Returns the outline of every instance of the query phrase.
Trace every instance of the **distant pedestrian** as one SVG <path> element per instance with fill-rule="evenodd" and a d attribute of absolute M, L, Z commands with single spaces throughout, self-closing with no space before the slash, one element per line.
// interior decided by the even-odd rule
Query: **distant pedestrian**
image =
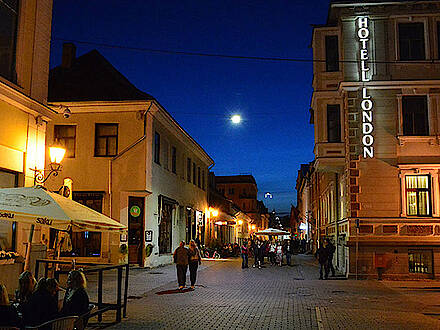
<path fill-rule="evenodd" d="M 284 246 L 284 252 L 286 256 L 286 261 L 288 266 L 291 266 L 291 257 L 293 252 L 293 248 L 290 240 L 286 240 Z"/>
<path fill-rule="evenodd" d="M 269 256 L 271 264 L 273 267 L 276 263 L 276 243 L 274 242 L 273 241 L 270 245 L 269 252 Z"/>
<path fill-rule="evenodd" d="M 191 240 L 189 246 L 188 252 L 189 258 L 189 265 L 190 275 L 191 289 L 194 290 L 197 275 L 197 271 L 198 267 L 201 263 L 201 256 L 199 251 L 194 240 Z"/>
<path fill-rule="evenodd" d="M 246 240 L 243 240 L 243 242 L 241 248 L 242 265 L 242 269 L 247 268 L 248 268 L 248 245 Z"/>
<path fill-rule="evenodd" d="M 175 250 L 173 255 L 174 259 L 174 263 L 176 263 L 177 275 L 178 283 L 180 291 L 181 290 L 185 287 L 187 270 L 189 262 L 189 257 L 188 250 L 185 246 L 185 242 L 181 240 L 179 247 Z"/>
<path fill-rule="evenodd" d="M 333 265 L 333 257 L 336 250 L 335 244 L 334 246 L 331 241 L 331 240 L 327 238 L 327 248 L 326 246 L 328 253 L 328 264 L 327 268 L 329 273 L 331 270 L 332 277 L 336 276 L 335 275 L 335 269 Z"/>
<path fill-rule="evenodd" d="M 283 260 L 283 248 L 281 244 L 282 243 L 278 243 L 276 250 L 277 262 L 279 266 L 282 266 Z"/>
<path fill-rule="evenodd" d="M 254 257 L 254 262 L 253 267 L 259 267 L 259 241 L 253 241 L 252 244 L 253 242 L 252 246 L 251 246 Z"/>
<path fill-rule="evenodd" d="M 324 245 L 322 241 L 318 249 L 315 254 L 315 257 L 317 257 L 320 265 L 320 278 L 318 279 L 324 279 L 324 275 L 326 280 L 328 277 L 328 251 Z"/>

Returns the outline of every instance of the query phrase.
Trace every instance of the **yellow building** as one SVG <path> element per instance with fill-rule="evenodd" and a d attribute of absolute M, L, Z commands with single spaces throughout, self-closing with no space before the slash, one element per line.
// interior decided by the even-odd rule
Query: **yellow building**
<path fill-rule="evenodd" d="M 128 226 L 128 236 L 96 232 L 72 233 L 73 250 L 63 255 L 93 261 L 105 261 L 116 262 L 125 260 L 122 246 L 128 246 L 128 262 L 145 266 L 156 266 L 173 262 L 171 254 L 181 241 L 198 238 L 203 242 L 205 236 L 208 207 L 207 198 L 207 182 L 208 168 L 214 162 L 202 148 L 172 117 L 153 97 L 137 89 L 98 52 L 94 50 L 76 58 L 74 44 L 64 44 L 62 65 L 50 70 L 49 97 L 51 107 L 63 114 L 50 123 L 47 130 L 47 144 L 56 141 L 64 144 L 67 149 L 62 175 L 50 181 L 49 187 L 58 188 L 66 177 L 73 179 L 73 199 L 109 216 Z"/>
<path fill-rule="evenodd" d="M 437 277 L 440 272 L 440 193 L 439 184 L 440 162 L 439 127 L 440 111 L 440 50 L 440 1 L 407 1 L 389 2 L 331 1 L 327 24 L 314 26 L 312 43 L 314 62 L 312 109 L 312 120 L 315 127 L 315 159 L 310 180 L 312 217 L 316 222 L 316 239 L 331 238 L 336 245 L 334 263 L 339 270 L 348 276 L 371 277 L 429 278 Z"/>
<path fill-rule="evenodd" d="M 0 2 L 0 19 L 2 26 L 0 34 L 0 121 L 2 125 L 0 132 L 0 188 L 23 186 L 32 186 L 34 182 L 34 173 L 31 168 L 43 169 L 45 161 L 45 138 L 47 122 L 53 117 L 54 113 L 47 105 L 50 41 L 52 13 L 52 0 L 32 0 L 24 1 L 13 0 L 5 2 Z M 0 249 L 14 250 L 25 256 L 25 243 L 28 238 L 29 226 L 0 220 Z M 36 228 L 36 234 L 34 238 L 37 243 L 40 239 L 39 228 Z"/>

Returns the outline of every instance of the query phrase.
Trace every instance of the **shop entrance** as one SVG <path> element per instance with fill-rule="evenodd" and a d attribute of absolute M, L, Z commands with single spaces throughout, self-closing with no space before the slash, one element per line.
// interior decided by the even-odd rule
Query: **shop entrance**
<path fill-rule="evenodd" d="M 138 264 L 142 266 L 143 262 L 144 236 L 144 197 L 129 197 L 128 220 L 128 241 L 129 263 L 132 264 Z"/>

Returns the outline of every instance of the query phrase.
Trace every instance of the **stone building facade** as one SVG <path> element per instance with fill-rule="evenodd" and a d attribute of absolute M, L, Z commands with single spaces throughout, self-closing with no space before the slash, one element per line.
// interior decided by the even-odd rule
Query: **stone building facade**
<path fill-rule="evenodd" d="M 340 271 L 348 276 L 368 277 L 433 278 L 440 275 L 440 191 L 439 187 L 440 153 L 440 1 L 397 1 L 391 2 L 331 1 L 327 24 L 314 26 L 312 43 L 314 62 L 314 71 L 312 105 L 312 120 L 315 127 L 315 158 L 311 180 L 312 211 L 317 227 L 317 239 L 331 238 L 337 245 L 334 263 Z"/>

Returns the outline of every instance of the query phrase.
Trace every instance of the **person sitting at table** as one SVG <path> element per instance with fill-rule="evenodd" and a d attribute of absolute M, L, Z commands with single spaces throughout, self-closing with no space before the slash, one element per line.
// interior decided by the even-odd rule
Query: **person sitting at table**
<path fill-rule="evenodd" d="M 55 296 L 56 292 L 58 286 L 56 280 L 51 279 L 50 281 L 45 278 L 41 278 L 38 282 L 33 293 L 24 307 L 22 311 L 23 315 L 24 323 L 27 326 L 36 326 L 51 320 L 57 318 L 59 314 L 57 300 Z M 52 287 L 48 287 L 50 283 Z"/>
<path fill-rule="evenodd" d="M 18 311 L 23 314 L 23 310 L 28 302 L 33 293 L 35 287 L 36 281 L 34 277 L 31 272 L 27 271 L 25 271 L 19 275 L 19 288 L 16 290 L 15 295 L 16 303 L 18 303 Z"/>
<path fill-rule="evenodd" d="M 21 322 L 17 310 L 10 304 L 7 290 L 4 285 L 0 284 L 0 326 L 19 327 Z"/>
<path fill-rule="evenodd" d="M 63 303 L 63 307 L 61 313 L 65 316 L 80 316 L 88 312 L 89 304 L 89 298 L 87 293 L 85 289 L 86 287 L 86 279 L 82 271 L 76 270 L 72 270 L 68 276 L 67 283 L 68 287 L 65 294 Z"/>

